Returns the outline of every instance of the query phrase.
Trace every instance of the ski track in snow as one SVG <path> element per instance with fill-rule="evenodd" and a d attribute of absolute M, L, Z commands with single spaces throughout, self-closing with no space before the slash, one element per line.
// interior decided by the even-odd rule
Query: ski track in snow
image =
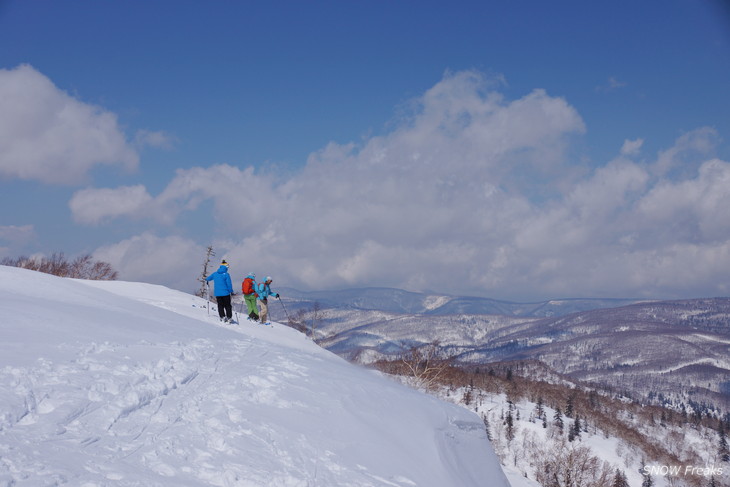
<path fill-rule="evenodd" d="M 71 481 L 73 474 L 65 471 L 65 465 L 80 464 L 98 480 L 83 485 L 111 485 L 124 479 L 131 485 L 149 485 L 144 478 L 134 482 L 126 468 L 114 469 L 132 456 L 162 477 L 186 475 L 211 485 L 303 485 L 296 476 L 269 471 L 271 454 L 278 457 L 284 452 L 277 448 L 276 432 L 247 420 L 245 412 L 236 402 L 242 394 L 250 397 L 251 403 L 264 407 L 286 409 L 297 403 L 280 397 L 279 390 L 286 386 L 282 379 L 300 379 L 304 373 L 294 363 L 270 353 L 247 356 L 250 340 L 235 341 L 222 353 L 203 338 L 187 344 L 170 344 L 165 358 L 145 362 L 146 347 L 124 347 L 108 343 L 98 344 L 77 351 L 75 360 L 62 365 L 42 360 L 36 368 L 5 367 L 0 372 L 0 403 L 4 412 L 0 420 L 0 470 L 19 476 L 30 485 L 61 485 Z M 253 437 L 258 445 L 244 466 L 231 456 L 235 451 L 229 443 L 242 436 Z M 30 458 L 14 458 L 10 444 L 18 441 L 34 445 L 40 458 L 47 459 L 42 464 Z M 185 433 L 199 438 L 192 443 L 207 445 L 207 451 L 179 443 L 175 430 L 180 427 L 194 429 Z M 261 457 L 260 469 L 253 482 L 237 484 L 237 471 L 246 470 L 251 480 L 257 457 Z M 79 447 L 89 458 L 64 455 L 63 450 L 74 451 Z M 211 450 L 228 459 L 221 465 L 218 461 L 211 463 Z M 105 359 L 109 354 L 126 356 L 125 364 Z M 47 461 L 55 458 L 61 460 L 50 468 Z M 108 435 L 98 436 L 97 431 L 106 431 Z M 291 464 L 305 459 L 290 459 Z"/>
<path fill-rule="evenodd" d="M 166 486 L 281 487 L 350 486 L 354 487 L 460 487 L 484 484 L 473 472 L 491 473 L 496 486 L 508 485 L 487 446 L 480 419 L 459 408 L 444 410 L 435 399 L 409 391 L 373 372 L 358 369 L 314 345 L 297 332 L 277 324 L 266 327 L 245 322 L 239 326 L 223 325 L 200 304 L 174 303 L 182 293 L 154 291 L 163 297 L 137 300 L 198 320 L 178 333 L 150 333 L 138 337 L 137 327 L 118 320 L 115 327 L 129 326 L 131 336 L 95 327 L 86 342 L 75 337 L 60 343 L 42 336 L 52 345 L 45 350 L 32 339 L 30 345 L 42 353 L 36 360 L 6 358 L 0 370 L 0 486 L 159 487 Z M 85 287 L 125 287 L 128 283 L 89 283 Z M 30 338 L 13 334 L 4 335 L 19 343 Z M 12 348 L 4 348 L 13 357 L 23 357 Z M 133 289 L 142 296 L 153 288 Z M 488 452 L 492 466 L 483 467 Z"/>

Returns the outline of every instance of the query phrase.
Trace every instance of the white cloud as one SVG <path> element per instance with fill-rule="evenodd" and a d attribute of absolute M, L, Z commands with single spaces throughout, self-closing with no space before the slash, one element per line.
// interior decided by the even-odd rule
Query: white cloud
<path fill-rule="evenodd" d="M 640 150 L 643 145 L 644 140 L 640 138 L 633 140 L 625 140 L 625 141 L 621 149 L 621 154 L 626 156 L 630 156 L 638 154 Z"/>
<path fill-rule="evenodd" d="M 94 252 L 94 259 L 110 263 L 115 269 L 119 271 L 121 280 L 161 283 L 193 293 L 198 289 L 199 284 L 195 281 L 200 275 L 205 255 L 204 247 L 188 239 L 177 236 L 159 237 L 151 233 L 145 233 L 108 246 L 101 247 Z"/>
<path fill-rule="evenodd" d="M 173 148 L 177 140 L 174 136 L 163 131 L 156 131 L 140 130 L 136 133 L 134 141 L 136 145 L 140 147 L 149 146 L 151 147 L 169 150 Z"/>
<path fill-rule="evenodd" d="M 411 115 L 397 122 L 389 133 L 365 140 L 361 145 L 332 143 L 310 156 L 305 167 L 294 175 L 222 165 L 181 170 L 159 195 L 152 197 L 137 188 L 135 203 L 118 212 L 84 213 L 89 223 L 113 216 L 151 216 L 158 222 L 182 224 L 185 214 L 199 209 L 204 202 L 211 202 L 219 229 L 211 237 L 218 254 L 231 260 L 235 280 L 251 271 L 274 276 L 277 285 L 321 289 L 349 286 L 390 286 L 455 294 L 475 294 L 514 299 L 531 299 L 572 296 L 679 296 L 720 293 L 726 277 L 721 274 L 730 262 L 730 218 L 725 210 L 730 202 L 730 164 L 709 157 L 716 134 L 710 129 L 698 129 L 679 138 L 673 147 L 659 154 L 655 161 L 633 162 L 643 144 L 643 139 L 625 141 L 616 159 L 596 168 L 581 167 L 570 159 L 570 139 L 586 130 L 578 112 L 565 101 L 538 90 L 511 102 L 489 88 L 489 82 L 475 72 L 452 73 L 414 102 Z M 134 269 L 134 275 L 153 274 L 146 256 L 163 252 L 168 240 L 145 236 L 113 246 L 118 264 Z M 205 243 L 173 240 L 167 251 L 181 256 L 168 264 L 187 274 L 196 274 Z M 117 256 L 123 254 L 138 257 L 142 263 Z"/>
<path fill-rule="evenodd" d="M 713 243 L 730 240 L 730 214 L 727 210 L 730 206 L 730 163 L 714 159 L 701 164 L 696 178 L 675 182 L 663 181 L 646 194 L 638 207 L 640 214 L 656 226 L 661 226 L 674 232 L 675 238 L 694 243 Z"/>
<path fill-rule="evenodd" d="M 450 74 L 414 104 L 417 108 L 389 134 L 367 140 L 362 146 L 331 144 L 312 156 L 301 172 L 286 178 L 269 173 L 223 165 L 178 171 L 172 182 L 152 201 L 125 209 L 129 215 L 163 215 L 170 224 L 185 211 L 195 210 L 204 201 L 213 201 L 215 217 L 226 229 L 222 232 L 230 238 L 224 249 L 233 260 L 259 266 L 259 272 L 280 274 L 292 285 L 322 287 L 373 283 L 428 286 L 448 291 L 447 284 L 468 287 L 491 259 L 500 234 L 509 234 L 530 211 L 529 199 L 517 191 L 519 185 L 564 178 L 568 167 L 563 152 L 568 137 L 586 130 L 577 112 L 564 101 L 538 90 L 512 103 L 485 89 L 489 82 L 474 72 Z M 97 221 L 111 212 L 86 214 L 86 221 Z M 446 276 L 442 283 L 432 282 L 435 275 Z M 92 207 L 91 198 L 83 208 Z"/>
<path fill-rule="evenodd" d="M 98 107 L 83 102 L 58 89 L 49 79 L 27 64 L 10 70 L 0 69 L 0 176 L 58 184 L 77 184 L 83 180 L 90 169 L 96 165 L 118 165 L 126 169 L 134 169 L 138 163 L 138 155 L 130 146 L 118 125 L 115 115 Z"/>
<path fill-rule="evenodd" d="M 715 148 L 718 142 L 718 135 L 715 129 L 708 127 L 703 127 L 686 133 L 679 137 L 672 147 L 660 153 L 653 167 L 655 174 L 662 177 L 686 177 L 694 173 L 698 167 Z"/>
<path fill-rule="evenodd" d="M 76 191 L 72 197 L 69 204 L 73 217 L 76 222 L 87 224 L 98 224 L 106 220 L 121 216 L 132 216 L 140 214 L 148 210 L 152 198 L 147 192 L 143 185 L 123 187 L 113 189 L 96 189 L 92 188 Z"/>

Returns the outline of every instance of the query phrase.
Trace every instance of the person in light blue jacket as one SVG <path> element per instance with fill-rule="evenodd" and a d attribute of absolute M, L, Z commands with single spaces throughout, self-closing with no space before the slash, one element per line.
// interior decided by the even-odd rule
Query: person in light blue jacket
<path fill-rule="evenodd" d="M 260 312 L 259 314 L 261 323 L 267 323 L 268 315 L 268 303 L 267 299 L 269 295 L 279 299 L 279 294 L 272 292 L 270 285 L 273 280 L 270 276 L 267 276 L 263 282 L 257 284 L 257 289 L 258 301 L 260 308 Z"/>
<path fill-rule="evenodd" d="M 224 259 L 218 270 L 205 279 L 214 282 L 214 293 L 218 306 L 219 318 L 225 323 L 232 321 L 232 309 L 231 296 L 233 293 L 232 281 L 228 269 L 229 265 Z"/>

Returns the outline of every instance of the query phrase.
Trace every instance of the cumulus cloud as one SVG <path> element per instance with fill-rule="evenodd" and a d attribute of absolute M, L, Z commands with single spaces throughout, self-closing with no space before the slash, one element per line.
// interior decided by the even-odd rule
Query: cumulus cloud
<path fill-rule="evenodd" d="M 83 180 L 90 169 L 96 165 L 117 165 L 127 169 L 134 169 L 138 164 L 138 155 L 130 146 L 119 126 L 115 115 L 98 107 L 82 102 L 59 89 L 45 76 L 28 65 L 22 65 L 14 69 L 0 69 L 0 176 L 56 184 L 76 184 Z"/>
<path fill-rule="evenodd" d="M 686 133 L 679 137 L 672 147 L 660 152 L 657 160 L 653 167 L 655 174 L 661 177 L 675 178 L 685 178 L 694 174 L 700 164 L 706 160 L 708 155 L 712 153 L 718 143 L 718 135 L 715 129 L 708 127 L 703 127 Z"/>
<path fill-rule="evenodd" d="M 483 261 L 489 261 L 499 234 L 515 227 L 530 212 L 529 198 L 517 191 L 521 184 L 533 185 L 538 181 L 555 182 L 566 176 L 569 167 L 563 154 L 569 138 L 586 130 L 579 114 L 565 101 L 538 90 L 512 102 L 486 88 L 490 82 L 475 72 L 452 73 L 413 103 L 414 110 L 386 135 L 371 138 L 361 145 L 333 143 L 312 155 L 300 173 L 283 177 L 269 172 L 223 165 L 178 171 L 172 182 L 152 201 L 125 209 L 128 215 L 154 215 L 171 223 L 184 211 L 194 210 L 204 201 L 213 201 L 215 216 L 224 225 L 230 257 L 282 272 L 291 284 L 320 287 L 363 284 L 381 280 L 383 284 L 432 285 L 435 274 L 470 283 L 488 270 Z M 83 216 L 76 205 L 79 220 L 99 221 L 98 212 Z M 101 198 L 103 193 L 86 192 L 82 194 Z M 90 198 L 83 207 L 95 207 Z"/>
<path fill-rule="evenodd" d="M 119 273 L 122 280 L 162 283 L 191 293 L 199 289 L 196 280 L 200 274 L 205 254 L 204 247 L 186 238 L 177 236 L 160 237 L 153 233 L 148 232 L 117 243 L 99 248 L 94 253 L 94 259 L 110 263 Z M 196 264 L 200 261 L 201 267 Z"/>
<path fill-rule="evenodd" d="M 730 164 L 714 158 L 701 165 L 695 178 L 675 182 L 663 181 L 652 188 L 638 204 L 638 213 L 648 222 L 652 222 L 655 227 L 661 226 L 666 229 L 671 229 L 677 239 L 681 238 L 684 242 L 708 244 L 730 240 L 730 214 L 727 210 L 730 206 Z"/>
<path fill-rule="evenodd" d="M 153 200 L 143 185 L 137 185 L 112 189 L 100 189 L 89 188 L 75 192 L 69 203 L 73 217 L 76 222 L 87 224 L 97 224 L 121 216 L 132 216 L 146 210 Z"/>
<path fill-rule="evenodd" d="M 640 150 L 643 145 L 644 141 L 643 139 L 637 139 L 633 140 L 626 140 L 623 145 L 621 149 L 621 154 L 624 155 L 629 156 L 638 154 Z"/>
<path fill-rule="evenodd" d="M 614 160 L 590 169 L 573 160 L 570 141 L 587 130 L 579 114 L 567 101 L 539 89 L 516 100 L 506 100 L 479 72 L 452 73 L 413 102 L 409 115 L 396 121 L 389 132 L 357 144 L 330 144 L 313 154 L 295 175 L 226 165 L 180 170 L 162 192 L 153 197 L 138 187 L 129 198 L 137 203 L 93 214 L 93 200 L 103 201 L 104 193 L 87 191 L 88 200 L 76 210 L 77 218 L 92 223 L 114 216 L 153 217 L 155 222 L 179 225 L 205 202 L 211 203 L 218 228 L 211 238 L 220 255 L 231 259 L 234 278 L 242 278 L 249 271 L 275 276 L 277 285 L 321 289 L 351 286 L 389 286 L 456 294 L 474 294 L 520 300 L 572 296 L 629 296 L 666 297 L 723 293 L 724 271 L 730 264 L 730 218 L 724 210 L 730 202 L 730 163 L 709 157 L 717 134 L 705 127 L 685 134 L 652 161 L 635 161 L 644 140 L 626 140 Z M 206 243 L 155 238 L 146 235 L 103 250 L 122 266 L 129 265 L 139 279 L 149 268 L 147 255 L 181 254 L 176 261 L 180 272 L 195 273 Z"/>

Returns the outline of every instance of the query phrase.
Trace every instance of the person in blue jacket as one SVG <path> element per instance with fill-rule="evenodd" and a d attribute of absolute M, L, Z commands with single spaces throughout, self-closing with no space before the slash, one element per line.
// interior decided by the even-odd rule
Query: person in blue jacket
<path fill-rule="evenodd" d="M 214 282 L 214 293 L 218 307 L 219 316 L 222 321 L 226 323 L 232 321 L 232 309 L 231 296 L 233 293 L 232 281 L 228 269 L 229 265 L 224 259 L 218 270 L 205 279 Z"/>
<path fill-rule="evenodd" d="M 270 276 L 267 276 L 263 282 L 257 284 L 257 292 L 260 309 L 259 315 L 261 323 L 267 323 L 268 315 L 268 304 L 267 297 L 272 296 L 279 299 L 279 294 L 272 292 L 270 285 L 273 280 Z"/>

